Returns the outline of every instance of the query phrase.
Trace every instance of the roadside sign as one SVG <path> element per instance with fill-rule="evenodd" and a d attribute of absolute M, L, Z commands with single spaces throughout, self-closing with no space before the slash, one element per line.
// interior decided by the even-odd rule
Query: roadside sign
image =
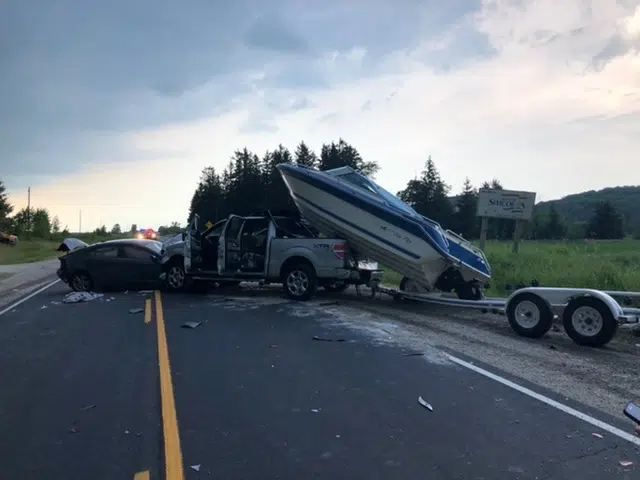
<path fill-rule="evenodd" d="M 478 202 L 477 215 L 482 217 L 512 219 L 513 220 L 530 220 L 533 216 L 536 192 L 516 191 L 493 189 L 480 189 L 478 193 Z"/>
<path fill-rule="evenodd" d="M 207 229 L 211 228 L 213 225 L 214 224 L 210 221 L 207 221 L 207 223 L 205 225 Z"/>

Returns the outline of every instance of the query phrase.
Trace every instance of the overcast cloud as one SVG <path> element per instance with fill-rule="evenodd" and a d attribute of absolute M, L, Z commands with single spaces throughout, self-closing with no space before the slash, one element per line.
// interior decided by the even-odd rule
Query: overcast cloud
<path fill-rule="evenodd" d="M 501 175 L 513 148 L 528 150 L 518 154 L 532 159 L 536 149 L 557 164 L 560 159 L 571 162 L 580 155 L 569 149 L 597 123 L 600 143 L 585 148 L 585 152 L 621 150 L 639 146 L 635 118 L 640 100 L 640 17 L 636 1 L 593 0 L 530 1 L 330 0 L 318 4 L 301 0 L 182 1 L 155 0 L 95 2 L 68 0 L 34 3 L 11 0 L 0 5 L 0 175 L 18 199 L 26 185 L 36 185 L 43 193 L 42 201 L 61 214 L 89 201 L 78 185 L 78 175 L 93 175 L 98 170 L 117 179 L 121 168 L 147 170 L 153 165 L 156 183 L 175 174 L 181 165 L 184 185 L 176 186 L 169 207 L 174 218 L 163 218 L 163 212 L 149 214 L 157 223 L 181 219 L 199 171 L 205 164 L 225 165 L 233 149 L 245 145 L 257 151 L 306 138 L 314 145 L 342 136 L 382 164 L 380 179 L 398 188 L 417 171 L 428 154 L 440 154 L 442 163 L 458 162 L 449 181 L 458 182 L 460 168 L 478 177 L 477 160 L 471 163 L 463 143 L 480 156 L 486 148 L 487 177 Z M 94 197 L 95 220 L 129 222 L 105 211 L 115 205 Z M 384 154 L 403 154 L 405 169 L 393 173 L 393 159 L 386 165 Z M 61 185 L 81 198 L 72 206 L 55 188 Z M 147 212 L 152 206 L 127 199 L 127 207 Z M 384 125 L 381 135 L 372 134 L 372 128 Z M 121 181 L 112 188 L 134 188 Z M 555 187 L 544 195 L 566 193 Z M 576 183 L 575 191 L 594 182 Z M 382 134 L 393 148 L 380 144 Z"/>

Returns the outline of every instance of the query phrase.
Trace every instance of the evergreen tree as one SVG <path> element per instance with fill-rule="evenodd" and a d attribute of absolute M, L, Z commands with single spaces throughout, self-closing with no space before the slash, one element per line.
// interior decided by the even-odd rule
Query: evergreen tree
<path fill-rule="evenodd" d="M 2 180 L 0 180 L 0 231 L 5 230 L 9 230 L 12 224 L 10 216 L 13 211 L 13 206 L 9 202 L 8 196 L 6 192 L 6 188 Z"/>
<path fill-rule="evenodd" d="M 620 239 L 624 238 L 624 219 L 617 211 L 610 202 L 602 202 L 596 206 L 594 214 L 589 223 L 587 233 L 590 238 L 607 239 Z"/>
<path fill-rule="evenodd" d="M 380 168 L 376 161 L 365 162 L 357 150 L 341 138 L 336 145 L 333 141 L 331 144 L 322 146 L 319 164 L 318 168 L 323 171 L 346 166 L 350 167 L 366 176 L 373 176 L 378 172 Z"/>
<path fill-rule="evenodd" d="M 399 198 L 409 204 L 419 213 L 440 223 L 447 228 L 452 226 L 452 221 L 453 207 L 448 197 L 450 187 L 442 181 L 433 161 L 429 156 L 419 179 L 414 179 L 409 182 L 406 189 L 398 193 Z"/>
<path fill-rule="evenodd" d="M 318 167 L 318 163 L 319 161 L 315 153 L 302 141 L 296 149 L 295 154 L 295 163 L 299 166 L 307 168 L 314 169 Z"/>
<path fill-rule="evenodd" d="M 463 186 L 463 190 L 457 201 L 454 216 L 454 223 L 459 234 L 468 239 L 478 238 L 479 234 L 477 211 L 477 202 L 478 204 L 477 192 L 467 177 Z"/>

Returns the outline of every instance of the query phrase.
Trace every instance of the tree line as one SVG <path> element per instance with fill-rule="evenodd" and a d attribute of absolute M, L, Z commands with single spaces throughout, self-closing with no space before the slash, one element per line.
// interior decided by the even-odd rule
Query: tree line
<path fill-rule="evenodd" d="M 214 222 L 231 214 L 245 215 L 264 210 L 296 209 L 276 166 L 281 163 L 292 163 L 310 169 L 325 170 L 346 166 L 373 178 L 380 168 L 377 162 L 364 160 L 356 148 L 340 138 L 337 142 L 322 145 L 319 156 L 302 140 L 293 153 L 280 144 L 274 151 L 266 151 L 261 157 L 246 148 L 236 151 L 225 168 L 220 173 L 212 166 L 204 168 L 191 200 L 187 221 L 189 224 L 196 213 L 205 222 Z M 397 193 L 398 197 L 413 207 L 417 212 L 438 222 L 445 228 L 453 230 L 469 239 L 478 239 L 480 231 L 480 220 L 476 215 L 478 191 L 467 178 L 458 194 L 451 197 L 451 186 L 443 181 L 433 160 L 429 156 L 421 173 L 409 181 L 404 189 Z M 530 239 L 596 238 L 603 239 L 621 239 L 628 233 L 624 218 L 610 202 L 602 202 L 596 206 L 589 222 L 569 222 L 560 215 L 553 205 L 542 213 L 536 209 L 533 221 L 527 223 L 523 236 Z M 0 179 L 0 230 L 35 238 L 50 238 L 68 235 L 69 231 L 66 225 L 62 230 L 58 216 L 52 216 L 46 208 L 24 208 L 13 214 L 14 208 L 9 202 L 4 185 Z M 490 219 L 487 239 L 503 240 L 512 238 L 515 226 L 512 220 Z M 118 223 L 109 230 L 103 225 L 92 233 L 98 236 L 133 234 L 139 230 L 134 223 L 126 233 Z M 174 235 L 183 230 L 177 221 L 158 228 L 159 235 Z M 501 182 L 495 178 L 482 184 L 481 188 L 503 189 Z"/>
<path fill-rule="evenodd" d="M 268 209 L 296 209 L 276 166 L 280 163 L 292 163 L 307 168 L 323 170 L 347 166 L 368 176 L 374 176 L 380 169 L 378 162 L 364 160 L 355 147 L 340 139 L 336 142 L 322 145 L 319 156 L 302 141 L 292 153 L 280 144 L 276 150 L 265 152 L 261 157 L 246 148 L 236 151 L 221 173 L 211 166 L 204 168 L 191 200 L 187 223 L 191 222 L 196 213 L 204 221 L 214 222 L 231 214 L 246 215 Z M 429 156 L 420 175 L 410 180 L 404 189 L 397 193 L 398 197 L 413 207 L 417 212 L 438 222 L 445 228 L 453 230 L 469 239 L 479 239 L 481 220 L 476 216 L 478 192 L 467 177 L 459 194 L 451 196 L 451 186 L 442 180 L 434 162 Z M 624 219 L 609 201 L 597 205 L 589 222 L 569 222 L 560 215 L 553 205 L 543 213 L 536 211 L 532 222 L 528 222 L 523 233 L 524 238 L 535 239 L 591 238 L 608 239 L 624 238 L 626 232 Z M 502 219 L 489 219 L 488 239 L 505 240 L 513 237 L 515 225 L 513 221 Z M 503 189 L 501 182 L 495 178 L 482 184 L 481 188 Z"/>

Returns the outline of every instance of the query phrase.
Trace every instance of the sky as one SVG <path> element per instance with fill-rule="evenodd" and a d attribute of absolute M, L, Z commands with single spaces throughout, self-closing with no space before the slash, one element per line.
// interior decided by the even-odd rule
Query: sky
<path fill-rule="evenodd" d="M 104 225 L 151 227 L 185 220 L 191 196 L 204 166 L 224 167 L 235 150 L 245 147 L 260 154 L 281 144 L 293 149 L 302 140 L 315 149 L 341 137 L 356 147 L 366 160 L 376 160 L 382 167 L 375 180 L 388 190 L 398 191 L 421 170 L 429 154 L 455 194 L 467 177 L 476 185 L 496 177 L 509 189 L 537 192 L 537 200 L 549 200 L 573 193 L 612 186 L 640 184 L 637 156 L 640 145 L 640 0 L 336 0 L 236 0 L 232 3 L 212 0 L 151 0 L 95 2 L 72 0 L 39 3 L 37 11 L 29 1 L 5 0 L 0 7 L 0 174 L 16 207 L 26 207 L 29 185 L 32 206 L 47 208 L 74 232 L 78 230 L 81 210 L 83 232 Z"/>

